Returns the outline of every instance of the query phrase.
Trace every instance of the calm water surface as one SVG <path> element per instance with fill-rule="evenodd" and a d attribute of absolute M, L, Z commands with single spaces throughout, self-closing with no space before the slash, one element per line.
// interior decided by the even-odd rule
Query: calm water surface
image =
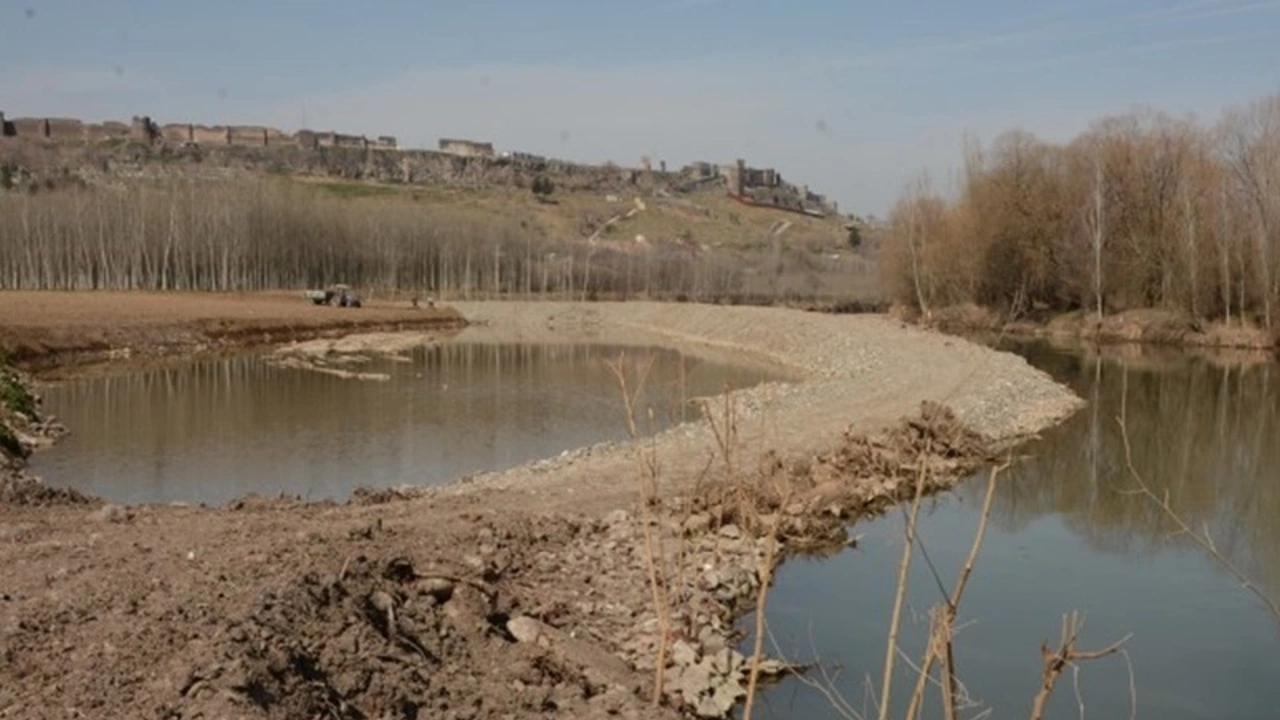
<path fill-rule="evenodd" d="M 1257 581 L 1273 597 L 1280 595 L 1280 366 L 1274 362 L 1231 368 L 1181 355 L 1115 361 L 1026 344 L 1014 349 L 1076 390 L 1091 405 L 1025 451 L 1035 454 L 1000 484 L 984 548 L 962 604 L 956 654 L 959 676 L 979 704 L 961 713 L 968 719 L 989 708 L 993 717 L 1026 718 L 1040 681 L 1040 642 L 1056 643 L 1062 615 L 1074 609 L 1085 615 L 1081 649 L 1099 648 L 1132 632 L 1127 648 L 1136 690 L 1137 718 L 1271 720 L 1280 716 L 1280 628 L 1258 601 L 1193 545 L 1146 499 L 1132 494 L 1116 417 L 1125 410 L 1135 466 L 1193 527 L 1207 529 L 1224 555 Z M 878 694 L 904 524 L 901 511 L 854 529 L 865 534 L 860 547 L 827 560 L 796 560 L 783 566 L 766 615 L 779 649 L 791 659 L 820 660 L 838 674 L 836 686 L 856 710 L 875 718 L 867 676 Z M 984 484 L 981 479 L 925 505 L 919 528 L 924 548 L 946 587 L 953 586 L 977 526 Z M 1077 680 L 1070 670 L 1059 681 L 1048 717 L 1060 718 L 1089 717 L 1130 717 L 1129 669 L 1125 657 L 1115 656 L 1084 665 Z M 911 572 L 908 608 L 899 644 L 915 661 L 923 654 L 928 608 L 942 597 L 926 559 L 916 554 Z M 757 718 L 839 718 L 825 698 L 793 680 L 771 689 Z M 900 659 L 894 715 L 900 717 L 914 677 Z M 927 717 L 940 717 L 937 690 L 930 690 Z"/>
<path fill-rule="evenodd" d="M 357 487 L 390 487 L 405 484 L 439 484 L 470 473 L 504 468 L 597 442 L 626 438 L 627 428 L 617 383 L 607 364 L 624 351 L 631 379 L 649 365 L 644 404 L 654 409 L 653 431 L 697 414 L 681 399 L 753 385 L 769 378 L 760 372 L 696 360 L 664 349 L 586 345 L 447 344 L 416 350 L 410 363 L 382 361 L 356 369 L 390 373 L 389 382 L 346 379 L 306 370 L 274 367 L 261 357 L 243 356 L 61 384 L 44 390 L 46 407 L 73 431 L 62 443 L 34 457 L 33 470 L 52 485 L 73 487 L 118 503 L 186 501 L 219 504 L 251 492 L 267 495 L 286 493 L 313 499 L 344 499 Z"/>

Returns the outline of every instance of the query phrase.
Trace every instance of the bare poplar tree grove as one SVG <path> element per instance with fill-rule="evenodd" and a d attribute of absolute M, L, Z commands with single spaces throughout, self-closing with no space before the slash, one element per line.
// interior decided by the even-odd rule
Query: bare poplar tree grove
<path fill-rule="evenodd" d="M 112 184 L 54 190 L 0 192 L 0 289 L 238 291 L 319 287 L 339 282 L 376 292 L 430 292 L 447 299 L 521 295 L 581 299 L 612 298 L 687 299 L 697 301 L 761 302 L 802 297 L 823 299 L 811 277 L 812 253 L 798 249 L 773 258 L 736 249 L 653 242 L 642 244 L 620 241 L 589 244 L 575 238 L 554 238 L 543 228 L 517 218 L 483 214 L 462 204 L 416 202 L 404 196 L 341 197 L 310 185 L 278 178 L 218 179 L 188 177 L 168 181 L 114 180 Z M 786 288 L 772 285 L 765 270 L 766 262 L 776 263 L 793 280 Z"/>
<path fill-rule="evenodd" d="M 898 201 L 885 243 L 883 270 L 898 299 L 922 310 L 970 302 L 1014 313 L 1024 310 L 1116 312 L 1147 307 L 1175 311 L 1200 319 L 1253 323 L 1275 332 L 1280 291 L 1280 94 L 1229 112 L 1213 127 L 1147 110 L 1101 120 L 1066 145 L 1050 144 L 1022 131 L 1005 132 L 986 150 L 967 140 L 965 148 L 966 169 L 954 198 L 947 201 L 913 183 Z M 921 209 L 940 207 L 922 236 Z"/>

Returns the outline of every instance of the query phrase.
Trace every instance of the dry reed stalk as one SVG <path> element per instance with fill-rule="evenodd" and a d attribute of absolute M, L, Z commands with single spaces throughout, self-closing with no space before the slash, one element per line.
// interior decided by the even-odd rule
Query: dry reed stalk
<path fill-rule="evenodd" d="M 774 532 L 767 536 L 767 551 L 761 561 L 759 584 L 757 592 L 754 617 L 755 627 L 755 636 L 742 719 L 751 720 L 763 653 L 763 641 L 765 634 L 765 615 L 768 593 L 772 579 L 777 543 L 776 534 L 777 520 L 774 524 Z"/>
<path fill-rule="evenodd" d="M 888 720 L 890 697 L 893 681 L 894 660 L 896 656 L 897 638 L 901 623 L 902 608 L 905 601 L 908 573 L 914 548 L 917 522 L 928 471 L 926 461 L 931 446 L 927 441 L 925 451 L 922 455 L 916 478 L 914 493 L 908 521 L 904 530 L 905 536 L 902 557 L 899 564 L 894 604 L 890 624 L 889 635 L 886 645 L 886 656 L 880 696 L 879 720 Z"/>
<path fill-rule="evenodd" d="M 723 405 L 721 412 L 722 424 L 717 424 L 714 414 L 706 412 L 708 424 L 712 432 L 720 458 L 724 465 L 723 472 L 722 492 L 724 496 L 721 501 L 726 507 L 731 499 L 738 517 L 743 517 L 744 504 L 741 485 L 735 482 L 734 448 L 737 441 L 737 423 L 735 409 L 731 399 L 726 392 L 722 397 Z M 719 541 L 719 534 L 713 536 L 714 550 L 714 557 L 717 562 L 721 559 Z M 704 407 L 710 407 L 708 402 Z"/>
<path fill-rule="evenodd" d="M 920 674 L 905 717 L 909 720 L 918 717 L 927 681 L 934 662 L 941 658 L 943 665 L 945 682 L 942 682 L 944 716 L 949 720 L 955 717 L 957 710 L 955 701 L 957 680 L 955 675 L 953 649 L 954 626 L 959 606 L 983 544 L 999 475 L 1012 464 L 1010 459 L 1000 465 L 992 468 L 989 474 L 978 524 L 970 550 L 952 591 L 935 622 L 931 623 L 930 639 L 920 669 Z"/>
<path fill-rule="evenodd" d="M 766 527 L 767 550 L 761 561 L 759 584 L 755 607 L 755 637 L 744 707 L 743 720 L 751 720 L 759 677 L 761 662 L 763 658 L 763 640 L 766 633 L 765 614 L 780 542 L 778 538 L 782 514 L 776 511 L 772 516 L 772 522 Z M 780 488 L 775 488 L 779 507 L 787 507 L 791 497 L 791 487 L 784 478 Z M 768 413 L 761 413 L 761 448 L 765 448 L 768 422 Z M 762 464 L 756 476 L 762 479 L 769 476 Z M 754 525 L 761 525 L 757 507 L 752 516 Z M 762 451 L 760 457 L 763 464 L 765 455 Z M 758 501 L 759 497 L 758 492 L 753 500 Z M 764 406 L 768 407 L 767 397 Z"/>
<path fill-rule="evenodd" d="M 646 456 L 640 442 L 640 435 L 636 419 L 636 403 L 653 364 L 653 355 L 649 359 L 634 390 L 630 389 L 625 366 L 625 353 L 620 353 L 617 360 L 607 364 L 615 377 L 622 395 L 630 437 L 636 448 L 641 516 L 641 523 L 645 540 L 645 559 L 652 604 L 659 626 L 651 703 L 655 706 L 661 702 L 664 687 L 666 656 L 671 634 L 670 606 L 665 575 L 665 560 L 660 554 L 660 538 L 656 543 L 654 537 L 652 503 L 657 500 L 657 478 L 656 447 Z"/>
<path fill-rule="evenodd" d="M 1078 662 L 1097 659 L 1120 652 L 1130 636 L 1126 636 L 1120 640 L 1102 649 L 1091 651 L 1082 651 L 1077 649 L 1076 645 L 1082 625 L 1078 612 L 1073 611 L 1063 617 L 1059 644 L 1057 650 L 1051 650 L 1046 644 L 1042 644 L 1041 651 L 1043 659 L 1042 684 L 1033 701 L 1030 720 L 1042 720 L 1045 709 L 1060 676 L 1064 669 L 1069 666 L 1074 668 Z"/>

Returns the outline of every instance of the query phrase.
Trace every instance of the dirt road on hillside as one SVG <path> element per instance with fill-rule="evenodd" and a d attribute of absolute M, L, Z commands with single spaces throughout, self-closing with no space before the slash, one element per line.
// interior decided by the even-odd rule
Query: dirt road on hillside
<path fill-rule="evenodd" d="M 654 346 L 772 365 L 790 380 L 732 394 L 737 426 L 732 474 L 715 460 L 717 443 L 706 422 L 675 427 L 644 444 L 656 464 L 661 496 L 645 523 L 636 455 L 629 445 L 604 445 L 434 489 L 362 492 L 347 504 L 247 499 L 223 508 L 105 506 L 99 503 L 0 504 L 0 699 L 0 717 L 438 717 L 443 718 L 716 716 L 742 695 L 743 664 L 733 649 L 731 624 L 757 586 L 775 539 L 787 542 L 842 526 L 832 507 L 849 519 L 902 495 L 912 469 L 928 463 L 939 486 L 986 457 L 991 448 L 1031 436 L 1075 411 L 1081 401 L 1020 358 L 874 316 L 837 316 L 764 308 L 647 304 L 459 303 L 457 308 L 472 324 L 456 336 L 460 342 L 602 342 Z M 647 528 L 670 539 L 656 565 L 697 569 L 663 577 L 673 603 L 665 637 L 649 588 Z M 668 649 L 661 709 L 646 706 L 659 638 Z M 759 504 L 750 515 L 717 499 L 731 482 L 751 487 Z M 774 516 L 768 532 L 752 517 Z"/>

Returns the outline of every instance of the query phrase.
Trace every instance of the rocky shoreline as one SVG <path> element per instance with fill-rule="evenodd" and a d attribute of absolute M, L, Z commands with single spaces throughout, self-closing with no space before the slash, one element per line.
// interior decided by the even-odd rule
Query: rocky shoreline
<path fill-rule="evenodd" d="M 863 321 L 757 309 L 563 306 L 515 307 L 493 304 L 463 311 L 470 318 L 487 318 L 469 338 L 601 341 L 661 342 L 690 351 L 749 352 L 757 361 L 788 367 L 804 379 L 707 399 L 709 420 L 672 429 L 640 444 L 606 444 L 434 490 L 362 490 L 343 504 L 245 498 L 224 508 L 119 507 L 73 498 L 0 502 L 0 562 L 17 569 L 0 584 L 0 641 L 10 648 L 0 660 L 0 717 L 46 716 L 56 708 L 169 717 L 522 717 L 553 712 L 571 717 L 723 717 L 745 695 L 749 666 L 734 626 L 789 554 L 841 547 L 850 524 L 907 497 L 923 467 L 929 491 L 947 488 L 1006 449 L 1079 408 L 1078 399 L 1014 357 L 872 319 Z M 768 661 L 766 675 L 791 669 Z"/>

